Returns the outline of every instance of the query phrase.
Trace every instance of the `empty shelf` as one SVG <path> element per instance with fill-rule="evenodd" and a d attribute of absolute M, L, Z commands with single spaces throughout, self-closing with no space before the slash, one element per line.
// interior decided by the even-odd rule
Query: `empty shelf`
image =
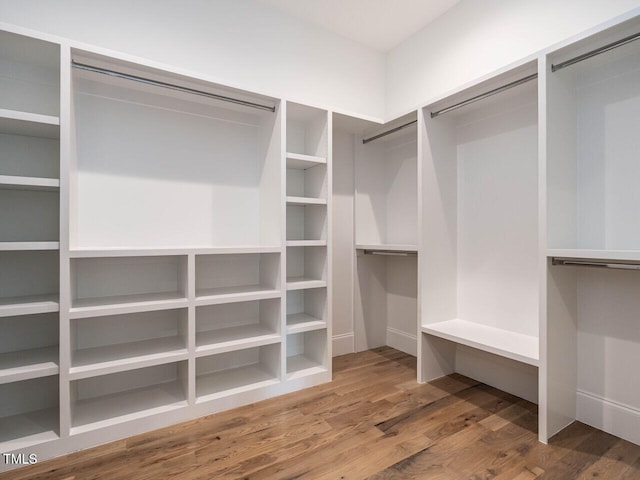
<path fill-rule="evenodd" d="M 278 378 L 258 364 L 250 365 L 216 372 L 199 376 L 196 379 L 196 394 L 198 403 L 204 402 L 218 398 L 272 385 L 279 383 Z"/>
<path fill-rule="evenodd" d="M 280 291 L 264 285 L 243 285 L 245 286 L 225 287 L 205 289 L 201 289 L 196 292 L 196 302 L 198 306 L 205 305 L 265 299 L 272 298 L 276 298 L 280 296 Z"/>
<path fill-rule="evenodd" d="M 38 190 L 43 190 L 54 191 L 59 189 L 60 183 L 58 179 L 35 177 L 13 176 L 0 175 L 0 189 Z"/>
<path fill-rule="evenodd" d="M 588 249 L 547 249 L 547 257 L 554 257 L 583 260 L 604 260 L 621 261 L 640 262 L 640 250 L 610 250 Z"/>
<path fill-rule="evenodd" d="M 59 250 L 59 242 L 0 242 L 0 251 L 32 251 L 55 250 Z"/>
<path fill-rule="evenodd" d="M 318 373 L 326 372 L 327 370 L 323 365 L 308 357 L 302 354 L 293 356 L 287 358 L 287 378 L 290 379 L 317 374 Z"/>
<path fill-rule="evenodd" d="M 249 253 L 281 253 L 281 246 L 239 246 L 217 247 L 189 246 L 181 247 L 165 247 L 149 248 L 123 247 L 101 248 L 77 248 L 70 251 L 70 258 L 77 258 L 112 257 L 143 256 L 163 256 L 186 255 L 192 253 L 197 255 L 204 254 L 226 254 Z"/>
<path fill-rule="evenodd" d="M 0 384 L 25 380 L 59 374 L 58 356 L 59 355 L 57 346 L 46 347 L 5 353 L 0 354 Z"/>
<path fill-rule="evenodd" d="M 11 297 L 0 298 L 0 317 L 37 314 L 43 313 L 58 312 L 59 310 L 58 295 L 37 295 L 35 296 Z"/>
<path fill-rule="evenodd" d="M 328 200 L 321 198 L 305 197 L 287 196 L 286 199 L 286 205 L 326 205 Z"/>
<path fill-rule="evenodd" d="M 287 334 L 301 333 L 303 332 L 327 328 L 327 323 L 322 320 L 305 313 L 299 313 L 295 314 L 291 314 L 287 315 Z"/>
<path fill-rule="evenodd" d="M 104 396 L 77 401 L 72 407 L 72 422 L 71 435 L 77 434 L 110 426 L 115 424 L 134 420 L 153 415 L 165 413 L 188 406 L 182 384 L 175 380 L 174 382 L 159 384 Z"/>
<path fill-rule="evenodd" d="M 294 169 L 306 169 L 327 163 L 326 158 L 322 157 L 287 152 L 286 157 L 286 167 Z"/>
<path fill-rule="evenodd" d="M 187 360 L 188 354 L 184 339 L 180 337 L 165 337 L 154 339 L 78 350 L 73 353 L 72 366 L 70 370 L 70 379 L 75 380 L 93 376 L 113 373 L 183 360 Z"/>
<path fill-rule="evenodd" d="M 295 247 L 316 246 L 327 246 L 327 240 L 286 240 L 286 247 Z"/>
<path fill-rule="evenodd" d="M 200 332 L 196 332 L 196 353 L 199 355 L 215 354 L 276 343 L 280 342 L 281 338 L 280 335 L 261 325 L 251 324 L 253 325 L 247 325 Z"/>
<path fill-rule="evenodd" d="M 461 344 L 531 365 L 538 366 L 539 361 L 538 338 L 506 330 L 458 319 L 451 320 L 422 326 L 422 332 Z"/>
<path fill-rule="evenodd" d="M 5 452 L 26 448 L 42 443 L 59 439 L 57 432 L 59 425 L 58 408 L 52 408 L 8 417 L 0 418 L 0 451 Z"/>
<path fill-rule="evenodd" d="M 0 109 L 0 133 L 12 134 L 26 136 L 53 138 L 59 138 L 59 118 L 51 116 L 19 111 Z"/>
<path fill-rule="evenodd" d="M 76 299 L 73 302 L 73 306 L 70 310 L 70 317 L 72 319 L 115 314 L 120 313 L 128 313 L 169 309 L 186 307 L 188 302 L 182 293 L 176 292 L 167 292 L 107 297 Z"/>
<path fill-rule="evenodd" d="M 286 285 L 287 290 L 296 290 L 305 289 L 326 287 L 327 283 L 325 280 L 316 279 L 307 277 L 288 277 Z"/>
<path fill-rule="evenodd" d="M 356 250 L 367 250 L 395 252 L 417 252 L 417 246 L 412 244 L 356 244 Z"/>

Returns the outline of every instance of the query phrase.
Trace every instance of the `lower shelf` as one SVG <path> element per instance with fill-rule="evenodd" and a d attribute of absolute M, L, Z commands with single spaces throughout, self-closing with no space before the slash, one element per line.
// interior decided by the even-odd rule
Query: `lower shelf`
<path fill-rule="evenodd" d="M 57 408 L 51 408 L 8 417 L 0 418 L 0 452 L 5 452 L 33 446 L 42 443 L 58 439 L 59 417 Z"/>
<path fill-rule="evenodd" d="M 51 295 L 41 295 L 14 297 L 6 297 L 0 298 L 0 317 L 11 316 L 58 312 L 59 310 L 58 296 L 53 294 Z"/>
<path fill-rule="evenodd" d="M 4 353 L 0 354 L 0 384 L 37 378 L 59 374 L 58 357 L 58 346 L 47 347 Z"/>
<path fill-rule="evenodd" d="M 316 330 L 327 328 L 327 323 L 324 321 L 313 316 L 304 313 L 288 314 L 287 317 L 287 334 L 299 333 Z"/>
<path fill-rule="evenodd" d="M 257 364 L 244 366 L 211 373 L 197 377 L 196 384 L 196 394 L 198 403 L 204 402 L 218 398 L 272 385 L 279 383 L 279 379 L 266 369 Z"/>
<path fill-rule="evenodd" d="M 209 354 L 222 353 L 235 350 L 271 344 L 280 342 L 281 339 L 279 334 L 262 325 L 257 324 L 226 328 L 196 333 L 196 354 Z"/>
<path fill-rule="evenodd" d="M 187 406 L 183 385 L 178 380 L 168 383 L 163 383 L 137 389 L 78 401 L 74 404 L 72 409 L 73 425 L 71 429 L 71 434 L 77 434 L 106 427 L 115 424 L 133 420 L 157 414 L 165 413 Z"/>
<path fill-rule="evenodd" d="M 422 326 L 422 333 L 446 339 L 454 342 L 534 366 L 539 366 L 539 345 L 538 338 L 506 330 L 459 319 L 450 320 Z"/>
<path fill-rule="evenodd" d="M 292 379 L 311 375 L 327 371 L 327 368 L 315 360 L 303 354 L 299 354 L 291 357 L 287 357 L 287 378 Z"/>
<path fill-rule="evenodd" d="M 308 277 L 288 277 L 286 285 L 287 290 L 294 290 L 305 289 L 318 288 L 327 287 L 327 281 Z"/>

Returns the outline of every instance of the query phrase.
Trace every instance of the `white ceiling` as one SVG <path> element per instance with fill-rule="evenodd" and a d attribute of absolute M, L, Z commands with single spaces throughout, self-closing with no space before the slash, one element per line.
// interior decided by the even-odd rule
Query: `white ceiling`
<path fill-rule="evenodd" d="M 390 50 L 458 3 L 461 0 L 259 0 L 292 16 L 306 20 L 326 29 L 383 52 Z"/>

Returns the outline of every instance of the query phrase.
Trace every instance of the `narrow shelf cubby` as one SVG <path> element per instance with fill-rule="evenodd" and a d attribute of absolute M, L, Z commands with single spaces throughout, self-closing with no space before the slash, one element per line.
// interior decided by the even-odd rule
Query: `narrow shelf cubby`
<path fill-rule="evenodd" d="M 326 163 L 320 164 L 311 162 L 307 165 L 298 162 L 292 163 L 287 162 L 286 179 L 286 192 L 288 204 L 294 204 L 302 202 L 321 203 L 326 203 L 327 195 L 327 168 Z"/>
<path fill-rule="evenodd" d="M 297 204 L 295 205 L 287 205 L 286 210 L 286 237 L 287 241 L 314 241 L 327 240 L 327 205 L 312 205 L 314 204 L 302 205 Z"/>
<path fill-rule="evenodd" d="M 0 451 L 5 451 L 28 447 L 59 438 L 59 379 L 57 375 L 43 377 L 10 383 L 0 384 L 0 435 Z"/>
<path fill-rule="evenodd" d="M 73 380 L 138 368 L 185 360 L 188 356 L 187 343 L 187 308 L 104 316 L 91 318 L 83 318 L 71 320 L 71 359 L 70 378 Z"/>
<path fill-rule="evenodd" d="M 196 255 L 196 262 L 195 282 L 197 305 L 203 305 L 280 297 L 280 253 L 248 253 L 246 254 L 226 254 Z"/>
<path fill-rule="evenodd" d="M 287 334 L 298 333 L 327 328 L 327 292 L 326 288 L 314 288 L 310 289 L 289 291 L 287 294 L 287 309 L 286 322 Z"/>
<path fill-rule="evenodd" d="M 201 306 L 196 308 L 196 355 L 214 354 L 281 342 L 280 332 L 281 298 L 274 298 L 261 300 Z"/>
<path fill-rule="evenodd" d="M 290 379 L 307 376 L 327 371 L 328 358 L 327 343 L 327 334 L 326 329 L 287 334 L 287 378 Z"/>
<path fill-rule="evenodd" d="M 187 406 L 187 361 L 182 361 L 75 380 L 71 382 L 71 395 L 72 401 L 71 410 L 72 422 L 71 435 L 77 434 L 110 426 L 115 424 L 138 419 L 153 415 L 162 414 Z"/>
<path fill-rule="evenodd" d="M 276 384 L 280 381 L 280 352 L 281 344 L 279 343 L 200 357 L 196 361 L 196 392 L 197 402 L 204 402 L 218 398 Z"/>
<path fill-rule="evenodd" d="M 59 310 L 59 260 L 57 251 L 0 251 L 0 313 L 0 317 L 55 312 Z"/>
<path fill-rule="evenodd" d="M 59 238 L 59 192 L 41 189 L 0 188 L 0 242 L 57 242 Z"/>
<path fill-rule="evenodd" d="M 103 258 L 71 258 L 72 302 L 71 317 L 91 316 L 98 313 L 107 314 L 116 308 L 141 309 L 167 309 L 186 306 L 187 256 L 176 256 L 113 257 Z"/>
<path fill-rule="evenodd" d="M 307 246 L 299 247 L 287 247 L 287 290 L 293 290 L 322 287 L 327 286 L 327 247 L 319 246 Z"/>
<path fill-rule="evenodd" d="M 59 321 L 57 313 L 44 313 L 32 315 L 0 317 L 0 380 L 0 384 L 59 374 Z"/>

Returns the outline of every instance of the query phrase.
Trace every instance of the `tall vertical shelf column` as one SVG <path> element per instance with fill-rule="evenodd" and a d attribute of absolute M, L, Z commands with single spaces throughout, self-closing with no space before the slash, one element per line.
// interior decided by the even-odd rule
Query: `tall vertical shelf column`
<path fill-rule="evenodd" d="M 284 224 L 286 243 L 286 257 L 282 259 L 286 274 L 286 378 L 308 384 L 331 379 L 331 260 L 331 161 L 331 124 L 329 112 L 290 102 L 286 103 L 286 151 L 284 162 L 286 193 L 286 213 Z"/>
<path fill-rule="evenodd" d="M 538 105 L 537 86 L 533 76 L 537 69 L 537 61 L 531 61 L 424 108 L 419 119 L 422 164 L 421 239 L 421 315 L 418 369 L 418 380 L 423 382 L 454 372 L 459 372 L 534 402 L 538 401 L 539 329 L 539 270 Z"/>
<path fill-rule="evenodd" d="M 640 20 L 635 18 L 549 53 L 542 63 L 547 124 L 542 137 L 546 159 L 546 226 L 544 273 L 545 308 L 542 314 L 543 353 L 547 362 L 541 373 L 544 413 L 539 436 L 544 442 L 576 419 L 640 445 L 640 376 L 632 366 L 640 363 L 640 340 L 638 323 L 640 276 L 637 271 L 640 266 L 640 196 L 638 186 L 640 167 L 638 162 L 640 111 Z"/>
<path fill-rule="evenodd" d="M 32 446 L 59 438 L 59 277 L 60 103 L 60 49 L 58 45 L 3 31 L 0 36 L 0 196 L 0 451 L 4 452 Z"/>

